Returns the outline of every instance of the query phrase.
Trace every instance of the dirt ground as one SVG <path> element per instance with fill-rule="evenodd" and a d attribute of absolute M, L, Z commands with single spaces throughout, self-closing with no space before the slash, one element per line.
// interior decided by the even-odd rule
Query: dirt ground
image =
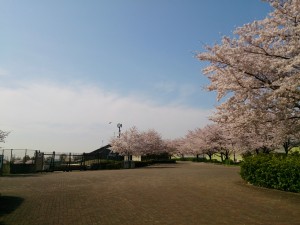
<path fill-rule="evenodd" d="M 123 170 L 84 171 L 62 172 L 47 173 L 30 175 L 19 175 L 0 177 L 0 225 L 108 225 L 112 224 L 137 225 L 218 225 L 226 224 L 231 225 L 300 225 L 300 194 L 271 190 L 252 186 L 243 182 L 239 175 L 239 167 L 230 167 L 201 163 L 181 162 L 174 165 L 156 165 L 146 168 Z"/>

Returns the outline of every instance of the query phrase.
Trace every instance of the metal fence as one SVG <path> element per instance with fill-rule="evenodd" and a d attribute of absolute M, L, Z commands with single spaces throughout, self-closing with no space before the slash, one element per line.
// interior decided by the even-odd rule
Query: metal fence
<path fill-rule="evenodd" d="M 35 172 L 36 170 L 36 156 L 39 152 L 38 150 L 26 149 L 2 149 L 0 155 L 1 160 L 0 161 L 0 174 L 7 173 L 28 173 Z"/>
<path fill-rule="evenodd" d="M 43 155 L 43 170 L 46 171 L 65 171 L 78 170 L 82 170 L 86 169 L 85 165 L 85 161 L 84 154 L 72 153 L 58 153 L 54 151 L 55 152 L 47 153 L 42 153 Z"/>
<path fill-rule="evenodd" d="M 123 158 L 107 149 L 100 149 L 96 151 L 89 153 L 61 153 L 53 151 L 54 152 L 41 152 L 40 150 L 24 149 L 2 149 L 0 152 L 0 174 L 32 173 L 36 172 L 40 172 L 67 171 L 77 170 L 98 169 L 112 169 L 121 168 Z"/>

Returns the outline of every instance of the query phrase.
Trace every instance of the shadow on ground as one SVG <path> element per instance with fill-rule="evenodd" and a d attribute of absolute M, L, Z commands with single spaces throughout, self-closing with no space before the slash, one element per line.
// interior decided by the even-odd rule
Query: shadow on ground
<path fill-rule="evenodd" d="M 24 200 L 23 198 L 11 196 L 0 196 L 0 217 L 6 214 L 10 214 L 12 212 L 20 206 Z M 2 225 L 1 221 L 0 224 L 1 225 Z"/>
<path fill-rule="evenodd" d="M 18 178 L 23 177 L 21 178 L 26 177 L 37 177 L 42 175 L 40 174 L 36 174 L 37 173 L 33 174 L 5 174 L 1 176 L 3 177 Z"/>
<path fill-rule="evenodd" d="M 164 169 L 167 168 L 165 169 L 170 168 L 179 168 L 175 166 L 147 166 L 149 167 L 144 167 L 144 169 Z"/>

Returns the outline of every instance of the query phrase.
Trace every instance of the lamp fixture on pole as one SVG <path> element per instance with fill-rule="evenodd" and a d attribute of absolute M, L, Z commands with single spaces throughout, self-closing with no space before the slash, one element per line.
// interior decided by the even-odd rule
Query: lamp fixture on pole
<path fill-rule="evenodd" d="M 118 123 L 117 126 L 119 130 L 119 136 L 118 136 L 120 139 L 121 133 L 122 124 L 120 123 Z"/>

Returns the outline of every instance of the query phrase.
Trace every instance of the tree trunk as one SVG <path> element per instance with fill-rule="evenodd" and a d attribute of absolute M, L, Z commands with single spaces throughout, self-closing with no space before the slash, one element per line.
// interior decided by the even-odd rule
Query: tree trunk
<path fill-rule="evenodd" d="M 227 150 L 225 150 L 224 157 L 225 155 L 225 160 L 229 160 L 230 156 L 229 158 L 229 151 Z"/>
<path fill-rule="evenodd" d="M 223 162 L 224 161 L 223 157 L 224 153 L 220 153 L 221 155 L 221 161 Z"/>
<path fill-rule="evenodd" d="M 212 159 L 212 155 L 211 154 L 207 154 L 209 157 L 210 162 Z"/>
<path fill-rule="evenodd" d="M 287 156 L 290 149 L 289 148 L 290 143 L 290 139 L 289 138 L 286 142 L 285 141 L 283 145 L 285 153 Z"/>
<path fill-rule="evenodd" d="M 269 148 L 264 146 L 262 149 L 263 149 L 263 153 L 268 154 L 270 153 L 270 149 Z"/>

